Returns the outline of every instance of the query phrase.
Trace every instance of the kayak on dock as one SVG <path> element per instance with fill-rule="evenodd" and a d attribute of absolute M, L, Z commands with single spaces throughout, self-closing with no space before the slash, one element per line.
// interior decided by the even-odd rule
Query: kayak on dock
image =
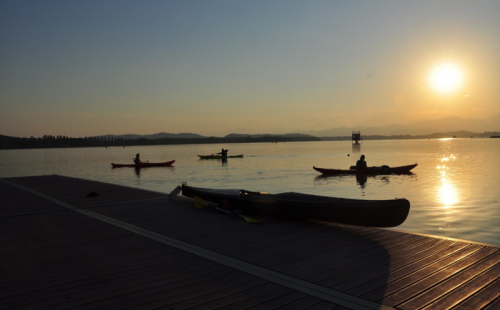
<path fill-rule="evenodd" d="M 244 156 L 242 155 L 233 155 L 229 156 L 213 155 L 196 155 L 202 159 L 218 159 L 235 158 L 241 158 Z"/>
<path fill-rule="evenodd" d="M 239 209 L 246 215 L 260 214 L 300 219 L 314 220 L 352 225 L 378 227 L 394 227 L 403 223 L 409 214 L 410 203 L 407 199 L 375 200 L 348 199 L 304 194 L 291 192 L 276 194 L 269 194 L 265 192 L 257 192 L 235 189 L 213 189 L 192 187 L 182 183 L 182 195 L 191 198 L 197 197 L 213 203 L 229 205 L 234 210 Z"/>
<path fill-rule="evenodd" d="M 335 169 L 318 168 L 313 166 L 313 169 L 325 175 L 355 174 L 371 175 L 382 174 L 404 174 L 411 173 L 409 172 L 419 164 L 412 164 L 412 165 L 393 167 L 386 166 L 386 165 L 378 167 L 369 167 L 366 169 L 360 170 L 356 170 L 356 166 L 351 166 L 349 170 Z"/>
<path fill-rule="evenodd" d="M 149 167 L 165 167 L 172 166 L 172 164 L 176 161 L 174 160 L 170 161 L 161 163 L 156 163 L 142 162 L 138 164 L 115 164 L 113 163 L 111 164 L 113 168 L 126 167 L 134 167 L 138 168 Z"/>

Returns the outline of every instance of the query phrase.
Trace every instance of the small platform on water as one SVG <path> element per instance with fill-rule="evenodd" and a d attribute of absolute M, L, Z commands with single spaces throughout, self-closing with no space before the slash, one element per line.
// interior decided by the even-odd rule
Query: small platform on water
<path fill-rule="evenodd" d="M 264 224 L 250 224 L 238 218 L 207 208 L 195 209 L 192 200 L 182 197 L 170 198 L 165 194 L 104 183 L 60 176 L 39 176 L 0 179 L 0 309 L 33 309 L 45 307 L 51 309 L 141 308 L 148 309 L 392 309 L 500 309 L 500 256 L 499 247 L 458 240 L 400 232 L 396 230 L 348 226 L 326 223 L 292 221 L 267 217 Z M 86 197 L 91 192 L 98 193 L 96 197 Z"/>

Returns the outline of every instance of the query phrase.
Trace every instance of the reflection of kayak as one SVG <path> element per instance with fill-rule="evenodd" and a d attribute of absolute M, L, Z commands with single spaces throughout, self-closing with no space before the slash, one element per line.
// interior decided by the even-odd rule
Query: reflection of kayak
<path fill-rule="evenodd" d="M 312 167 L 317 171 L 327 175 L 351 174 L 375 175 L 376 174 L 401 174 L 408 173 L 419 164 L 414 164 L 412 165 L 403 166 L 395 167 L 384 166 L 378 167 L 370 167 L 364 170 L 356 170 L 354 166 L 350 167 L 354 169 L 345 170 L 339 169 L 329 169 Z"/>
<path fill-rule="evenodd" d="M 139 164 L 115 164 L 113 163 L 111 164 L 113 168 L 124 167 L 134 167 L 138 168 L 147 167 L 162 167 L 171 166 L 175 161 L 176 160 L 172 160 L 172 161 L 160 163 L 149 163 L 147 162 Z"/>
<path fill-rule="evenodd" d="M 402 224 L 407 217 L 410 209 L 410 202 L 405 199 L 379 200 L 369 200 L 349 199 L 303 194 L 291 192 L 278 194 L 271 194 L 234 189 L 212 189 L 192 187 L 182 184 L 182 195 L 193 198 L 197 197 L 215 203 L 229 203 L 230 209 L 240 209 L 245 215 L 264 214 L 302 219 L 306 219 L 340 223 L 352 225 L 380 227 L 393 227 Z"/>
<path fill-rule="evenodd" d="M 201 158 L 199 159 L 218 159 L 235 158 L 241 158 L 244 156 L 242 155 L 234 155 L 230 156 L 212 155 L 197 155 Z"/>

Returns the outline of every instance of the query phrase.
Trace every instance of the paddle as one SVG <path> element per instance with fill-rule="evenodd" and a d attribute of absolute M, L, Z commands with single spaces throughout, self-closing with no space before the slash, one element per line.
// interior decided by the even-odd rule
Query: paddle
<path fill-rule="evenodd" d="M 182 187 L 181 186 L 177 186 L 171 193 L 168 194 L 169 198 L 171 198 L 175 197 L 182 191 Z"/>
<path fill-rule="evenodd" d="M 233 211 L 226 210 L 218 207 L 213 206 L 214 209 L 225 213 L 235 215 L 241 218 L 247 222 L 253 224 L 259 224 L 263 223 L 263 222 L 254 218 L 242 215 L 237 213 Z M 209 206 L 211 205 L 206 204 L 202 198 L 195 196 L 194 199 L 194 204 L 197 209 L 201 209 L 205 206 Z"/>

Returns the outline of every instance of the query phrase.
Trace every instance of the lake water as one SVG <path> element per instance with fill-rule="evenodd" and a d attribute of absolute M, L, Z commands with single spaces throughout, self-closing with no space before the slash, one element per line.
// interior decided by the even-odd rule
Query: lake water
<path fill-rule="evenodd" d="M 289 191 L 346 198 L 377 199 L 407 198 L 412 205 L 407 221 L 395 229 L 406 231 L 437 235 L 500 245 L 500 191 L 497 183 L 500 179 L 500 139 L 480 139 L 365 141 L 357 147 L 348 142 L 314 142 L 148 146 L 127 147 L 8 150 L 0 151 L 0 177 L 31 176 L 54 174 L 76 177 L 168 193 L 183 182 L 198 187 L 246 189 L 274 193 Z M 346 169 L 355 163 L 361 154 L 365 155 L 368 166 L 398 166 L 419 163 L 411 175 L 387 175 L 370 177 L 364 182 L 357 181 L 355 176 L 339 176 L 323 177 L 311 167 Z M 141 153 L 141 158 L 155 163 L 176 159 L 174 167 L 156 167 L 137 170 L 133 168 L 111 168 L 111 163 L 131 163 L 136 153 Z M 228 148 L 230 155 L 245 154 L 244 158 L 228 159 L 226 163 L 219 160 L 200 160 L 196 155 L 204 155 L 219 152 L 221 148 Z"/>

